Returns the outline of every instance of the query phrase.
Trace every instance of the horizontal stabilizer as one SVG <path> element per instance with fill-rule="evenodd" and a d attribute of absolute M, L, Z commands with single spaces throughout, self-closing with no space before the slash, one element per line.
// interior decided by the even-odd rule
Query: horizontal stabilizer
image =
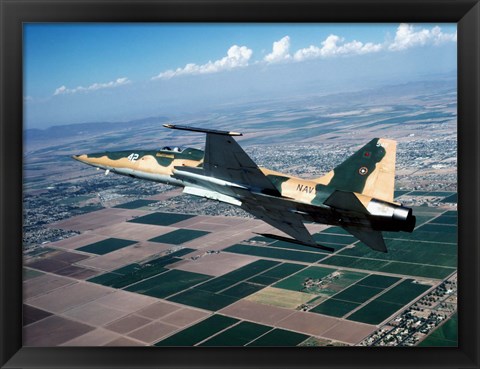
<path fill-rule="evenodd" d="M 354 193 L 350 192 L 341 191 L 337 190 L 330 195 L 325 201 L 324 204 L 336 209 L 358 212 L 359 213 L 366 213 L 368 212 L 361 202 L 355 195 Z"/>
<path fill-rule="evenodd" d="M 225 131 L 199 128 L 181 125 L 166 124 L 162 125 L 167 128 L 181 130 L 182 130 L 205 133 L 222 135 L 233 136 L 242 136 L 242 133 L 236 132 Z"/>
<path fill-rule="evenodd" d="M 373 250 L 382 252 L 387 253 L 387 249 L 381 232 L 380 231 L 360 229 L 358 228 L 343 226 L 344 229 L 357 238 Z"/>
<path fill-rule="evenodd" d="M 318 244 L 317 243 L 313 244 L 308 243 L 297 240 L 290 238 L 276 235 L 272 234 L 266 234 L 258 233 L 254 232 L 254 233 L 264 237 L 270 238 L 278 240 L 297 244 L 316 248 L 331 252 L 333 252 L 336 250 L 333 248 L 329 247 Z"/>

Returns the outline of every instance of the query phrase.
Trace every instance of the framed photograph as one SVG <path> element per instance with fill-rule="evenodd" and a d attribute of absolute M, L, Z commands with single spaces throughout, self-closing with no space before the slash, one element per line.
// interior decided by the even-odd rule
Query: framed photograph
<path fill-rule="evenodd" d="M 185 1 L 18 2 L 2 0 L 1 146 L 0 223 L 1 368 L 70 367 L 312 367 L 417 367 L 478 368 L 479 274 L 478 188 L 480 6 L 477 1 L 320 1 Z"/>

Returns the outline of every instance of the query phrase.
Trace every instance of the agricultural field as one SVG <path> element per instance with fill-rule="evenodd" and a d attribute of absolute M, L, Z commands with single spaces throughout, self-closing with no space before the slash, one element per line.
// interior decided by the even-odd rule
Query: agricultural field
<path fill-rule="evenodd" d="M 456 211 L 419 208 L 417 228 L 412 234 L 384 232 L 389 253 L 375 253 L 340 227 L 328 227 L 313 235 L 317 242 L 335 248 L 333 253 L 283 241 L 274 240 L 261 236 L 251 237 L 252 228 L 265 227 L 262 222 L 246 218 L 197 216 L 188 214 L 172 214 L 148 210 L 156 199 L 144 199 L 101 210 L 105 217 L 113 214 L 115 221 L 103 219 L 101 214 L 85 217 L 81 215 L 65 223 L 65 227 L 77 224 L 88 232 L 33 250 L 28 254 L 24 269 L 28 326 L 48 331 L 48 321 L 56 328 L 57 317 L 79 337 L 67 337 L 53 332 L 49 342 L 62 342 L 66 345 L 85 342 L 83 335 L 96 337 L 98 328 L 111 333 L 96 340 L 128 345 L 185 346 L 243 346 L 352 345 L 357 343 L 455 271 L 457 266 Z M 433 344 L 449 344 L 449 339 L 432 337 Z M 88 316 L 88 311 L 98 311 L 97 317 Z M 78 319 L 87 319 L 88 324 L 78 325 Z M 228 236 L 233 228 L 237 233 L 234 239 Z M 27 334 L 28 342 L 37 342 Z"/>

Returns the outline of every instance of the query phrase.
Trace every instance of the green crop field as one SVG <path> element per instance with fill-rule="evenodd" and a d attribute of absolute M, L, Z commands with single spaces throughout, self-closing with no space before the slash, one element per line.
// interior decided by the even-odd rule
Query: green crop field
<path fill-rule="evenodd" d="M 155 344 L 155 346 L 192 346 L 204 340 L 218 332 L 227 328 L 238 322 L 238 319 L 228 317 L 220 315 L 214 315 L 196 324 L 173 335 Z"/>
<path fill-rule="evenodd" d="M 253 293 L 254 293 L 263 288 L 263 286 L 261 286 L 246 282 L 242 282 L 221 292 L 221 294 L 239 299 L 243 298 Z"/>
<path fill-rule="evenodd" d="M 253 340 L 266 333 L 272 329 L 272 327 L 254 323 L 244 321 L 224 331 L 199 345 L 200 346 L 243 346 L 247 344 Z"/>
<path fill-rule="evenodd" d="M 453 216 L 457 217 L 458 216 L 458 212 L 453 210 L 449 210 L 442 214 L 442 216 Z"/>
<path fill-rule="evenodd" d="M 338 300 L 342 300 L 357 303 L 362 303 L 370 299 L 379 293 L 383 291 L 383 289 L 373 287 L 369 287 L 355 284 L 356 285 L 351 286 L 336 294 L 334 298 Z"/>
<path fill-rule="evenodd" d="M 131 271 L 133 272 L 123 273 L 123 274 L 116 271 L 106 273 L 89 279 L 89 282 L 95 283 L 114 288 L 123 288 L 130 285 L 141 281 L 146 278 L 153 277 L 151 276 L 159 275 L 168 271 L 169 270 L 161 266 L 155 266 L 144 270 L 140 269 Z M 175 259 L 175 257 L 172 261 L 182 260 L 180 259 Z"/>
<path fill-rule="evenodd" d="M 372 274 L 367 277 L 359 281 L 357 284 L 360 285 L 373 287 L 382 288 L 384 289 L 389 287 L 395 283 L 400 280 L 400 278 L 388 276 Z"/>
<path fill-rule="evenodd" d="M 423 224 L 429 221 L 435 217 L 431 215 L 416 215 L 416 227 L 418 227 Z"/>
<path fill-rule="evenodd" d="M 233 245 L 223 250 L 226 252 L 229 252 L 247 255 L 280 259 L 284 260 L 306 262 L 313 263 L 325 257 L 326 254 L 322 253 L 312 252 L 305 252 L 274 248 L 273 247 L 255 246 L 246 245 L 238 244 Z"/>
<path fill-rule="evenodd" d="M 458 194 L 454 194 L 452 195 L 447 197 L 442 200 L 441 202 L 448 203 L 457 203 L 458 201 Z"/>
<path fill-rule="evenodd" d="M 249 281 L 249 282 L 265 286 L 268 286 L 278 281 L 279 279 L 266 276 L 262 275 L 258 275 L 258 276 L 253 277 L 247 281 Z"/>
<path fill-rule="evenodd" d="M 342 245 L 348 245 L 357 241 L 357 239 L 352 236 L 334 234 L 330 234 L 321 232 L 313 235 L 314 240 L 320 244 L 325 243 L 330 243 Z"/>
<path fill-rule="evenodd" d="M 412 280 L 408 279 L 393 287 L 346 318 L 346 319 L 372 324 L 379 324 L 395 312 L 411 301 L 419 297 L 423 293 L 431 287 L 430 285 L 424 285 L 416 283 Z"/>
<path fill-rule="evenodd" d="M 175 213 L 166 213 L 157 212 L 132 219 L 127 222 L 153 225 L 168 226 L 179 222 L 185 220 L 190 219 L 196 215 L 181 214 Z"/>
<path fill-rule="evenodd" d="M 279 263 L 268 260 L 258 260 L 254 262 L 237 269 L 220 277 L 214 278 L 197 286 L 196 289 L 208 292 L 219 292 L 223 290 L 229 290 L 230 295 L 236 291 L 237 291 L 238 296 L 250 289 L 254 292 L 263 287 L 256 284 L 248 283 L 243 283 L 237 286 L 231 287 L 241 281 L 251 278 L 261 273 L 273 267 L 273 270 Z M 244 288 L 247 288 L 243 293 L 239 290 Z M 272 279 L 274 283 L 278 279 Z"/>
<path fill-rule="evenodd" d="M 455 225 L 456 227 L 458 220 L 456 216 L 444 215 L 442 215 L 438 217 L 433 219 L 430 223 L 434 224 Z"/>
<path fill-rule="evenodd" d="M 407 279 L 386 292 L 379 297 L 378 300 L 388 302 L 405 305 L 406 304 L 420 295 L 427 290 L 433 286 L 416 283 L 411 279 Z"/>
<path fill-rule="evenodd" d="M 331 298 L 323 302 L 316 307 L 310 310 L 311 312 L 320 313 L 337 317 L 341 317 L 358 307 L 363 303 L 372 298 L 376 295 L 384 291 L 384 289 L 390 286 L 400 279 L 398 278 L 390 277 L 379 275 L 370 275 L 338 293 Z"/>
<path fill-rule="evenodd" d="M 440 233 L 440 236 L 444 234 L 445 233 L 451 233 L 456 235 L 457 233 L 457 226 L 455 225 L 438 224 L 428 223 L 430 224 L 425 224 L 419 227 L 417 231 L 424 232 Z"/>
<path fill-rule="evenodd" d="M 222 277 L 217 277 L 201 284 L 201 285 L 197 286 L 197 289 L 204 291 L 211 292 L 218 292 L 224 289 L 226 289 L 235 284 L 239 282 L 238 281 L 233 279 L 230 279 Z"/>
<path fill-rule="evenodd" d="M 430 224 L 427 223 L 419 227 L 420 228 L 412 233 L 396 232 L 383 232 L 385 238 L 396 239 L 410 240 L 417 241 L 432 241 L 438 243 L 448 243 L 457 244 L 457 234 L 453 232 L 443 232 L 441 233 L 429 231 L 427 232 L 422 231 L 421 228 Z"/>
<path fill-rule="evenodd" d="M 137 243 L 137 241 L 133 241 L 129 240 L 114 238 L 108 238 L 108 239 L 91 244 L 78 248 L 77 250 L 85 252 L 93 253 L 99 255 L 103 255 L 111 252 L 131 245 Z"/>
<path fill-rule="evenodd" d="M 378 260 L 370 259 L 365 259 L 353 257 L 349 257 L 338 255 L 334 255 L 321 261 L 321 264 L 325 264 L 335 266 L 354 268 L 369 270 L 377 270 L 386 265 L 387 261 Z"/>
<path fill-rule="evenodd" d="M 217 310 L 234 302 L 240 299 L 256 292 L 264 287 L 264 285 L 246 282 L 238 283 L 279 265 L 277 262 L 266 260 L 258 260 L 254 262 L 224 275 L 220 277 L 214 278 L 200 284 L 194 288 L 172 297 L 171 300 L 193 306 L 210 310 Z"/>
<path fill-rule="evenodd" d="M 204 291 L 197 288 L 186 289 L 185 291 L 170 297 L 168 300 L 186 305 L 204 309 L 206 310 L 215 311 L 219 310 L 239 300 L 239 299 L 234 297 L 207 291 Z"/>
<path fill-rule="evenodd" d="M 241 281 L 249 278 L 257 274 L 264 272 L 268 269 L 280 264 L 280 262 L 262 259 L 251 263 L 247 265 L 237 269 L 222 276 L 223 278 L 230 279 L 236 281 Z"/>
<path fill-rule="evenodd" d="M 423 277 L 439 279 L 445 278 L 456 270 L 456 268 L 446 267 L 438 267 L 434 266 L 409 263 L 391 262 L 379 269 L 379 271 L 384 272 L 405 275 Z"/>
<path fill-rule="evenodd" d="M 126 203 L 115 206 L 114 207 L 114 208 L 133 209 L 137 209 L 141 207 L 147 206 L 150 204 L 158 202 L 158 201 L 153 200 L 149 200 L 139 199 L 140 200 L 136 200 Z"/>
<path fill-rule="evenodd" d="M 275 282 L 299 271 L 300 270 L 305 268 L 305 265 L 296 264 L 288 263 L 283 263 L 258 275 L 250 279 L 249 278 L 249 282 L 255 283 L 263 285 L 269 285 L 275 283 Z"/>
<path fill-rule="evenodd" d="M 126 290 L 159 298 L 164 298 L 173 294 L 177 293 L 211 278 L 213 277 L 207 275 L 177 270 L 170 270 L 170 271 L 132 285 L 126 288 Z"/>
<path fill-rule="evenodd" d="M 288 249 L 300 251 L 304 251 L 316 253 L 325 254 L 325 252 L 320 250 L 313 247 L 297 244 L 285 241 L 276 241 L 269 244 L 268 247 L 278 248 L 283 249 Z M 323 245 L 335 248 L 343 247 L 342 246 L 337 244 L 325 243 L 324 241 Z"/>
<path fill-rule="evenodd" d="M 334 298 L 330 298 L 314 308 L 309 311 L 311 312 L 318 313 L 336 317 L 341 317 L 345 315 L 359 306 L 360 306 L 360 303 L 356 303 L 348 301 L 338 300 Z"/>
<path fill-rule="evenodd" d="M 374 271 L 378 271 L 398 274 L 422 277 L 427 277 L 439 279 L 443 278 L 451 274 L 456 269 L 448 267 L 440 267 L 410 263 L 396 262 L 390 262 L 386 261 L 351 257 L 344 257 L 339 255 L 335 255 L 327 259 L 321 261 L 321 264 L 336 266 L 341 267 L 355 268 Z"/>
<path fill-rule="evenodd" d="M 361 258 L 375 259 L 392 261 L 409 262 L 419 264 L 426 264 L 440 266 L 456 266 L 457 256 L 457 249 L 456 245 L 431 243 L 416 241 L 398 240 L 386 239 L 386 244 L 388 249 L 388 253 L 380 253 L 372 250 L 360 242 L 352 248 L 345 249 L 340 251 L 338 255 L 347 256 L 351 256 Z"/>
<path fill-rule="evenodd" d="M 279 265 L 262 273 L 261 275 L 277 279 L 282 279 L 305 268 L 305 265 L 289 263 L 283 263 Z"/>
<path fill-rule="evenodd" d="M 203 236 L 210 233 L 210 232 L 196 230 L 182 229 L 176 230 L 163 235 L 153 238 L 148 241 L 152 242 L 156 242 L 161 243 L 178 245 L 183 243 L 188 242 Z"/>
<path fill-rule="evenodd" d="M 365 323 L 370 324 L 379 324 L 390 316 L 398 310 L 402 308 L 402 304 L 396 304 L 383 301 L 376 299 L 366 305 L 347 317 L 347 319 Z"/>
<path fill-rule="evenodd" d="M 281 329 L 274 329 L 250 343 L 246 346 L 281 346 L 285 347 L 292 346 L 296 346 L 304 341 L 309 338 L 309 336 L 302 334 Z"/>
<path fill-rule="evenodd" d="M 346 230 L 340 227 L 338 227 L 332 226 L 334 227 L 330 227 L 320 232 L 320 234 L 332 234 L 347 235 L 352 236 Z"/>
<path fill-rule="evenodd" d="M 136 283 L 142 280 L 169 271 L 164 267 L 181 260 L 179 257 L 194 251 L 194 249 L 184 248 L 177 251 L 143 263 L 133 263 L 107 273 L 99 275 L 88 280 L 90 282 L 91 282 L 115 288 L 123 288 L 134 283 Z"/>
<path fill-rule="evenodd" d="M 397 198 L 411 192 L 412 191 L 397 190 L 399 191 L 394 191 L 394 198 Z"/>
<path fill-rule="evenodd" d="M 421 232 L 416 230 L 413 234 L 403 233 L 384 232 L 389 253 L 380 253 L 372 250 L 359 241 L 354 247 L 341 250 L 337 254 L 320 261 L 323 264 L 400 274 L 423 277 L 427 277 L 440 279 L 449 275 L 457 265 L 457 243 L 444 243 L 452 240 L 452 236 L 456 238 L 456 234 L 448 233 Z M 445 225 L 436 225 L 428 223 L 420 227 L 432 226 L 443 227 L 457 227 Z M 418 239 L 411 235 L 418 236 Z"/>

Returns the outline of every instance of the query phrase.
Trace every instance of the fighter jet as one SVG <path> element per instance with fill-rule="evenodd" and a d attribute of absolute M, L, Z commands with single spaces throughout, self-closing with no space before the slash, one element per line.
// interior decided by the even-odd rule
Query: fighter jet
<path fill-rule="evenodd" d="M 75 155 L 73 159 L 105 170 L 106 175 L 110 172 L 182 187 L 184 193 L 218 201 L 239 207 L 289 236 L 288 237 L 271 234 L 262 234 L 263 236 L 330 251 L 334 249 L 317 243 L 307 229 L 304 222 L 322 223 L 341 227 L 375 251 L 388 252 L 381 231 L 413 231 L 416 221 L 411 209 L 393 201 L 396 151 L 396 141 L 383 138 L 374 138 L 342 163 L 322 177 L 311 179 L 302 179 L 259 167 L 240 146 L 234 138 L 242 133 L 167 124 L 163 124 L 166 128 L 204 133 L 206 137 L 205 150 L 166 146 L 159 150 L 136 150 Z"/>

